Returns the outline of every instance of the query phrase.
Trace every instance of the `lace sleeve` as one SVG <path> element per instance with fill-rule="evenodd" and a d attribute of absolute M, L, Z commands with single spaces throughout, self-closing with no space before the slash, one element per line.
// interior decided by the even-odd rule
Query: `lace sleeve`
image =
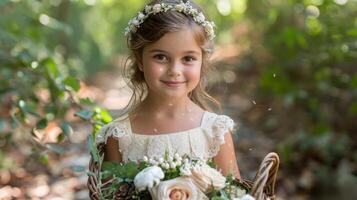
<path fill-rule="evenodd" d="M 104 126 L 100 129 L 96 135 L 96 144 L 104 143 L 106 144 L 108 137 L 112 136 L 113 137 L 117 139 L 121 137 L 122 137 L 128 133 L 128 127 L 121 123 L 117 122 L 112 122 Z"/>
<path fill-rule="evenodd" d="M 217 155 L 219 151 L 221 145 L 225 143 L 225 141 L 224 137 L 227 132 L 232 132 L 234 127 L 234 121 L 229 117 L 225 115 L 218 115 L 213 123 L 212 128 L 212 139 L 209 150 L 210 157 L 213 157 Z"/>

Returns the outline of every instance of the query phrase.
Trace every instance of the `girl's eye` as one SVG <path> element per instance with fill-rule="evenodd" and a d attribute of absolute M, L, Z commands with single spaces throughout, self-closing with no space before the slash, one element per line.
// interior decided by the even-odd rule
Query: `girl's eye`
<path fill-rule="evenodd" d="M 196 58 L 191 56 L 185 56 L 184 58 L 184 62 L 192 62 L 196 60 Z"/>
<path fill-rule="evenodd" d="M 163 62 L 168 60 L 166 56 L 162 54 L 158 54 L 154 56 L 155 59 L 159 61 Z"/>

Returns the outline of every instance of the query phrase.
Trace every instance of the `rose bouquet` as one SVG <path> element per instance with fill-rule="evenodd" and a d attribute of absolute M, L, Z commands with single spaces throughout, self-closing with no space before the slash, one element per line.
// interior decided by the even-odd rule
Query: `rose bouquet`
<path fill-rule="evenodd" d="M 232 175 L 225 177 L 215 168 L 213 162 L 196 159 L 191 158 L 187 156 L 182 157 L 177 154 L 171 156 L 165 153 L 165 156 L 160 158 L 150 158 L 144 157 L 141 161 L 118 164 L 107 162 L 103 163 L 101 174 L 101 179 L 106 179 L 111 178 L 110 183 L 103 192 L 104 199 L 146 199 L 169 200 L 182 200 L 186 199 L 199 200 L 252 200 L 254 198 L 248 194 L 249 190 L 242 184 L 238 181 L 234 179 Z"/>

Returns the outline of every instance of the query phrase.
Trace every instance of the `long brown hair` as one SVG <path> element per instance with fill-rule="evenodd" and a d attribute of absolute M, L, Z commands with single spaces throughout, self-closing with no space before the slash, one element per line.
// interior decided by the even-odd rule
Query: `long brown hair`
<path fill-rule="evenodd" d="M 201 75 L 199 83 L 195 89 L 189 93 L 189 98 L 195 103 L 203 109 L 206 110 L 212 111 L 212 105 L 216 107 L 220 110 L 221 108 L 219 102 L 206 92 L 207 82 L 207 73 L 212 70 L 212 66 L 210 65 L 209 58 L 213 51 L 214 45 L 212 40 L 209 40 L 203 27 L 197 24 L 191 17 L 179 12 L 173 11 L 168 11 L 149 16 L 135 33 L 129 33 L 127 40 L 127 44 L 130 51 L 130 54 L 125 63 L 124 71 L 128 86 L 132 89 L 132 95 L 129 102 L 125 108 L 124 113 L 132 114 L 144 99 L 147 94 L 147 86 L 145 81 L 143 72 L 139 69 L 139 65 L 142 61 L 143 49 L 148 45 L 157 41 L 167 33 L 178 31 L 187 26 L 192 32 L 202 51 L 202 60 Z M 152 5 L 159 3 L 162 3 L 176 5 L 182 1 L 178 0 L 154 0 L 147 4 Z M 196 4 L 190 1 L 192 7 L 203 13 L 202 9 Z"/>

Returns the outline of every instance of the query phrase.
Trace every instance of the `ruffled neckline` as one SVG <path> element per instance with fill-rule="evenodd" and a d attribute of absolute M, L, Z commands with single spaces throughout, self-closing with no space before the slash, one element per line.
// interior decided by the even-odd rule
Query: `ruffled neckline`
<path fill-rule="evenodd" d="M 198 130 L 201 130 L 202 128 L 207 115 L 207 112 L 209 111 L 204 111 L 201 118 L 200 123 L 201 124 L 197 127 L 192 128 L 185 130 L 175 132 L 163 133 L 153 134 L 149 134 L 133 133 L 131 123 L 129 117 L 127 119 L 128 129 L 129 129 L 131 134 L 135 136 L 142 137 L 156 137 L 163 136 L 178 135 L 186 133 L 189 133 L 194 132 Z"/>

